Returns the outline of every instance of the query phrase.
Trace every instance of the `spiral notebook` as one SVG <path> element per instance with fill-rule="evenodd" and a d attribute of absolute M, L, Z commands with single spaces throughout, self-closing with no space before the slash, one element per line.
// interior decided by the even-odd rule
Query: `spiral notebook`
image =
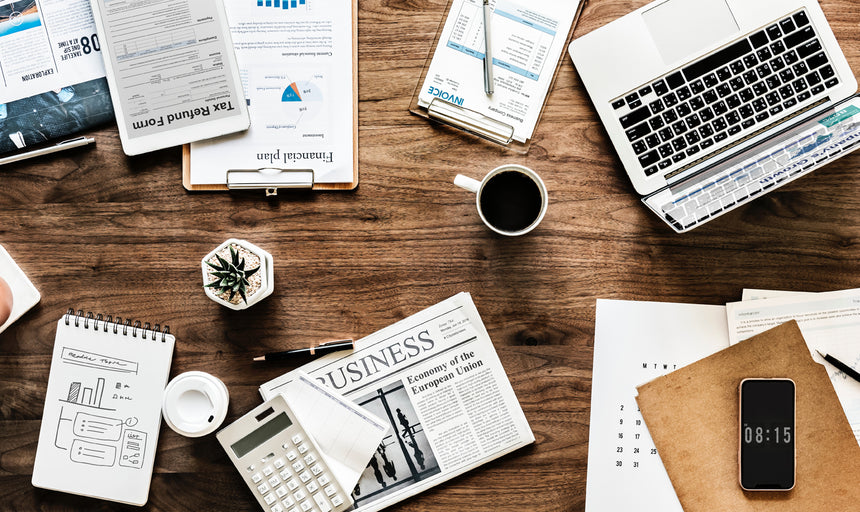
<path fill-rule="evenodd" d="M 32 480 L 33 486 L 136 505 L 144 505 L 147 501 L 161 419 L 162 393 L 168 378 L 175 341 L 168 328 L 141 322 L 70 310 L 58 322 L 44 409 Z"/>

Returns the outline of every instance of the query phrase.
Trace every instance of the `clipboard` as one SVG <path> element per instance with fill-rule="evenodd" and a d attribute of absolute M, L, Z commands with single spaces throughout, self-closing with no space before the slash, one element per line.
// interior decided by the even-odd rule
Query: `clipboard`
<path fill-rule="evenodd" d="M 326 183 L 317 182 L 315 178 L 317 173 L 310 166 L 304 165 L 293 168 L 283 168 L 276 166 L 262 166 L 255 168 L 226 169 L 226 183 L 191 184 L 191 166 L 192 152 L 190 143 L 182 146 L 182 174 L 183 186 L 191 192 L 206 191 L 219 191 L 261 189 L 265 191 L 266 196 L 276 196 L 279 189 L 342 190 L 354 190 L 358 185 L 359 180 L 358 161 L 358 60 L 357 35 L 358 9 L 357 0 L 351 0 L 351 33 L 352 124 L 352 174 L 350 182 Z"/>
<path fill-rule="evenodd" d="M 455 0 L 449 0 L 445 9 L 446 14 L 441 21 L 424 66 L 417 82 L 409 108 L 410 113 L 466 133 L 475 138 L 492 143 L 519 154 L 527 154 L 531 141 L 539 123 L 548 97 L 554 86 L 565 55 L 564 49 L 572 37 L 587 0 L 581 0 L 578 5 L 558 59 L 552 72 L 552 77 L 541 99 L 540 107 L 531 137 L 522 142 L 514 139 L 515 127 L 499 119 L 466 107 L 439 96 L 434 97 L 427 106 L 422 106 L 419 98 L 422 92 L 447 21 L 453 15 L 451 10 Z M 464 47 L 463 52 L 473 56 L 479 55 L 473 50 Z M 480 73 L 480 66 L 476 64 L 474 73 Z"/>

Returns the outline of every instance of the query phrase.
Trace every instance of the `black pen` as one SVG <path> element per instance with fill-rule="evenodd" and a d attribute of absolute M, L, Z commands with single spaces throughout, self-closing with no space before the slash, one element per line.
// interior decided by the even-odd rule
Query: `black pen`
<path fill-rule="evenodd" d="M 254 357 L 253 361 L 276 361 L 286 359 L 292 359 L 301 356 L 318 356 L 338 351 L 354 349 L 354 341 L 351 339 L 345 339 L 341 340 L 336 340 L 320 344 L 319 346 L 290 350 L 266 354 L 262 356 Z"/>
<path fill-rule="evenodd" d="M 850 367 L 829 354 L 823 354 L 817 350 L 815 351 L 827 361 L 850 377 L 859 382 L 860 382 L 860 373 Z"/>

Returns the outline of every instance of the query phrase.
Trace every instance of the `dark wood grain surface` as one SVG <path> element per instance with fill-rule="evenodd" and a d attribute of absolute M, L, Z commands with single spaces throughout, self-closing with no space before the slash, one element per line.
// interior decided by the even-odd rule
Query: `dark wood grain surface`
<path fill-rule="evenodd" d="M 491 510 L 583 511 L 585 495 L 595 298 L 609 298 L 721 304 L 739 299 L 743 287 L 820 291 L 858 287 L 860 276 L 860 151 L 682 236 L 674 233 L 642 205 L 626 177 L 569 59 L 565 57 L 528 156 L 519 156 L 455 134 L 408 113 L 408 105 L 447 2 L 443 0 L 359 0 L 360 187 L 354 192 L 293 193 L 269 201 L 259 193 L 187 193 L 181 186 L 179 148 L 131 158 L 122 154 L 115 125 L 94 133 L 98 145 L 0 169 L 0 241 L 41 291 L 42 302 L 0 336 L 0 510 L 118 510 L 124 506 L 32 488 L 30 482 L 57 319 L 70 307 L 167 323 L 178 337 L 171 376 L 190 370 L 205 370 L 225 380 L 231 395 L 229 422 L 259 403 L 258 385 L 293 367 L 253 366 L 251 357 L 267 351 L 300 347 L 311 341 L 366 335 L 463 290 L 472 294 L 536 437 L 536 443 L 391 508 L 406 511 Z M 187 439 L 162 426 L 147 511 L 260 510 L 214 438 Z M 493 235 L 477 218 L 474 196 L 451 184 L 457 172 L 478 178 L 497 165 L 522 162 L 542 175 L 551 195 L 547 217 L 532 234 L 512 240 Z M 228 237 L 246 238 L 271 252 L 275 260 L 275 294 L 243 313 L 226 310 L 207 299 L 202 291 L 199 262 L 206 253 Z M 853 69 L 860 70 L 860 14 L 854 0 L 822 0 L 822 6 Z M 641 1 L 590 0 L 575 35 L 583 35 L 645 3 Z"/>

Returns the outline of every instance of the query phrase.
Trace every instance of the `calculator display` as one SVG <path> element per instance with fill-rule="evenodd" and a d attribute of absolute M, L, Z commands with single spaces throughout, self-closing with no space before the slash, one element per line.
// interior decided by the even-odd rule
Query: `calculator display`
<path fill-rule="evenodd" d="M 241 458 L 273 437 L 291 426 L 292 422 L 285 412 L 282 412 L 266 423 L 238 441 L 232 444 L 231 448 L 237 457 Z"/>

